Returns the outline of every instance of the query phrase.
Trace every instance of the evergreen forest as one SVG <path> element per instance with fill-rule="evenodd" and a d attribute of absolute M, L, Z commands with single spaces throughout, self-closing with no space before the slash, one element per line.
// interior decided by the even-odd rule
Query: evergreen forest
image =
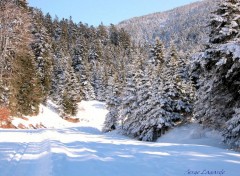
<path fill-rule="evenodd" d="M 63 119 L 74 117 L 77 113 L 78 103 L 84 100 L 98 100 L 106 103 L 108 111 L 104 125 L 103 132 L 116 130 L 120 133 L 142 141 L 155 141 L 169 130 L 177 126 L 195 121 L 206 127 L 218 130 L 222 135 L 225 143 L 236 149 L 240 149 L 240 0 L 205 0 L 167 12 L 133 19 L 116 24 L 93 26 L 87 24 L 73 22 L 72 17 L 65 19 L 60 19 L 44 13 L 40 10 L 29 6 L 26 0 L 0 0 L 0 118 L 11 127 L 11 117 L 33 116 L 40 113 L 39 104 L 46 104 L 49 100 L 57 104 L 57 111 Z M 158 17 L 159 21 L 153 20 Z"/>

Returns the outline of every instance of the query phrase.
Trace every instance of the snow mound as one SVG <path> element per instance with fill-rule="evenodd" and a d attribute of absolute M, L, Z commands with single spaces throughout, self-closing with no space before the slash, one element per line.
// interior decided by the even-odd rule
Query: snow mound
<path fill-rule="evenodd" d="M 100 102 L 96 101 L 82 101 L 78 106 L 78 114 L 74 117 L 72 118 L 76 118 L 80 119 L 80 122 L 76 123 L 72 123 L 65 120 L 60 117 L 57 110 L 57 106 L 52 102 L 48 101 L 46 106 L 42 105 L 40 105 L 40 113 L 36 116 L 27 116 L 23 119 L 15 117 L 12 122 L 14 126 L 18 127 L 20 123 L 21 124 L 26 127 L 29 128 L 38 127 L 36 126 L 44 127 L 50 129 L 56 129 L 67 128 L 83 126 L 91 126 L 91 128 L 94 128 L 100 131 L 101 131 L 102 126 L 105 119 L 105 116 L 108 112 L 105 107 L 105 103 Z"/>
<path fill-rule="evenodd" d="M 188 124 L 177 127 L 169 131 L 164 135 L 157 140 L 157 142 L 162 143 L 170 143 L 189 144 L 193 144 L 211 146 L 221 148 L 227 148 L 222 142 L 222 138 L 219 132 L 213 130 L 207 129 L 205 129 L 198 124 L 196 123 L 190 123 L 192 124 Z"/>

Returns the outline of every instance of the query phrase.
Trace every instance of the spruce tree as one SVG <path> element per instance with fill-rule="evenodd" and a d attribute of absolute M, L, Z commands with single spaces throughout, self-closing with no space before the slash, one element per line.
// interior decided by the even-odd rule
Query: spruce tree
<path fill-rule="evenodd" d="M 44 21 L 44 17 L 41 11 L 37 10 L 33 10 L 33 16 L 34 22 L 32 30 L 32 34 L 34 35 L 34 39 L 31 45 L 33 52 L 35 56 L 35 60 L 36 64 L 37 74 L 39 77 L 41 85 L 41 86 L 42 95 L 45 102 L 47 100 L 51 87 L 52 65 L 52 58 L 51 47 L 50 43 L 51 43 L 49 35 L 46 29 L 43 25 Z"/>
<path fill-rule="evenodd" d="M 102 45 L 103 44 L 105 47 L 108 43 L 108 32 L 105 26 L 101 23 L 98 27 L 97 30 L 97 35 Z"/>
<path fill-rule="evenodd" d="M 13 85 L 12 88 L 12 93 L 10 97 L 10 101 L 11 111 L 15 115 L 35 115 L 39 113 L 39 106 L 43 99 L 41 90 L 40 81 L 36 71 L 36 69 L 33 56 L 26 53 L 22 54 L 23 55 L 18 54 L 17 58 L 13 65 L 13 71 L 14 69 L 13 76 L 14 78 L 11 83 Z"/>
<path fill-rule="evenodd" d="M 128 135 L 129 135 L 128 130 L 127 130 L 131 122 L 131 118 L 134 112 L 134 111 L 137 107 L 137 102 L 136 85 L 136 81 L 134 78 L 134 72 L 135 70 L 133 66 L 131 65 L 130 64 L 127 75 L 126 80 L 125 86 L 123 88 L 123 92 L 121 98 L 121 102 L 119 114 L 120 117 L 119 120 L 124 133 L 125 133 Z"/>
<path fill-rule="evenodd" d="M 130 49 L 131 45 L 131 41 L 130 36 L 122 27 L 119 32 L 119 40 L 120 44 L 125 50 Z"/>
<path fill-rule="evenodd" d="M 65 86 L 63 91 L 62 96 L 59 103 L 60 105 L 60 110 L 62 110 L 61 114 L 60 114 L 63 118 L 67 118 L 70 114 L 70 116 L 75 116 L 77 113 L 78 107 L 77 103 L 81 101 L 82 97 L 80 97 L 80 85 L 74 72 L 72 67 L 70 66 L 67 71 L 67 76 L 65 82 Z"/>
<path fill-rule="evenodd" d="M 195 117 L 205 126 L 217 129 L 222 132 L 225 139 L 224 141 L 234 147 L 239 147 L 239 124 L 240 124 L 238 112 L 239 104 L 239 70 L 240 66 L 239 61 L 240 57 L 239 53 L 240 49 L 239 41 L 240 31 L 239 23 L 240 5 L 239 0 L 225 0 L 220 3 L 218 8 L 214 13 L 210 23 L 211 30 L 209 43 L 205 51 L 194 55 L 195 63 L 192 68 L 196 79 L 197 79 L 197 100 L 195 106 Z"/>
<path fill-rule="evenodd" d="M 71 60 L 69 55 L 65 55 L 62 51 L 57 51 L 54 56 L 53 77 L 52 83 L 51 96 L 54 102 L 58 105 L 59 113 L 63 118 L 67 118 L 68 116 L 72 116 L 76 115 L 77 111 L 77 103 L 81 101 L 83 97 L 82 98 L 81 90 L 81 86 L 72 66 Z"/>
<path fill-rule="evenodd" d="M 116 46 L 120 45 L 119 44 L 119 32 L 115 25 L 111 24 L 109 30 L 109 36 L 111 44 L 115 45 Z"/>
<path fill-rule="evenodd" d="M 96 98 L 97 100 L 102 101 L 106 100 L 106 97 L 107 87 L 105 75 L 104 67 L 99 63 L 101 62 L 97 62 L 94 72 L 95 72 L 95 82 L 94 86 Z"/>
<path fill-rule="evenodd" d="M 124 119 L 123 124 L 123 133 L 133 137 L 137 137 L 137 134 L 135 134 L 135 129 L 138 127 L 141 120 L 140 114 L 137 113 L 139 109 L 141 106 L 142 101 L 142 97 L 138 97 L 142 95 L 142 91 L 146 91 L 145 89 L 141 89 L 143 85 L 144 69 L 143 62 L 143 58 L 138 54 L 140 53 L 137 53 L 133 55 L 132 72 L 134 72 L 134 76 L 133 74 L 131 79 L 127 78 L 127 87 L 123 89 L 125 89 L 128 91 L 132 89 L 131 87 L 128 87 L 131 80 L 132 80 L 135 85 L 134 86 L 134 92 L 132 92 L 132 95 L 127 96 L 126 94 L 124 95 L 122 103 L 125 103 L 131 100 L 129 109 L 130 107 L 129 113 L 125 115 Z M 124 115 L 125 114 L 122 114 L 120 115 Z"/>
<path fill-rule="evenodd" d="M 138 70 L 138 76 L 136 80 L 137 94 L 137 106 L 138 106 L 131 117 L 132 124 L 128 127 L 128 131 L 130 131 L 131 135 L 135 137 L 140 140 L 145 140 L 145 141 L 149 140 L 145 138 L 145 134 L 148 130 L 145 123 L 148 117 L 148 113 L 152 107 L 150 102 L 151 98 L 152 85 L 151 82 L 151 73 L 150 66 L 146 66 L 148 67 L 143 67 Z M 155 139 L 151 139 L 148 141 L 152 141 Z"/>
<path fill-rule="evenodd" d="M 119 81 L 116 73 L 114 76 L 109 78 L 108 86 L 107 88 L 107 92 L 108 96 L 106 101 L 107 107 L 107 108 L 109 111 L 107 115 L 106 114 L 106 119 L 104 123 L 103 132 L 106 132 L 114 130 L 118 128 L 119 128 L 119 108 L 121 101 L 120 97 L 121 93 L 119 88 Z"/>
<path fill-rule="evenodd" d="M 140 140 L 149 141 L 154 141 L 163 134 L 164 134 L 166 130 L 184 121 L 191 112 L 191 106 L 192 100 L 190 96 L 189 83 L 183 81 L 180 75 L 180 60 L 173 46 L 171 47 L 171 51 L 169 55 L 169 60 L 165 59 L 163 48 L 154 47 L 150 52 L 156 55 L 158 59 L 153 62 L 144 61 L 139 58 L 133 62 L 134 68 L 134 75 L 132 79 L 135 85 L 135 89 L 131 88 L 135 92 L 123 97 L 122 106 L 127 102 L 128 110 L 125 114 L 120 109 L 120 115 L 123 115 L 124 118 L 122 130 L 124 135 L 125 134 Z M 125 89 L 129 90 L 129 82 L 128 80 Z M 123 98 L 126 97 L 126 100 Z"/>
<path fill-rule="evenodd" d="M 156 65 L 161 64 L 164 62 L 164 52 L 163 54 L 164 48 L 162 42 L 157 38 L 155 42 L 155 45 L 151 48 L 150 53 L 150 62 L 156 66 Z"/>
<path fill-rule="evenodd" d="M 85 72 L 86 76 L 83 82 L 83 94 L 85 95 L 85 99 L 88 100 L 95 100 L 96 98 L 96 97 L 93 84 L 93 74 L 94 74 L 92 70 L 91 69 L 91 65 L 90 63 L 86 61 L 84 65 L 85 65 Z"/>

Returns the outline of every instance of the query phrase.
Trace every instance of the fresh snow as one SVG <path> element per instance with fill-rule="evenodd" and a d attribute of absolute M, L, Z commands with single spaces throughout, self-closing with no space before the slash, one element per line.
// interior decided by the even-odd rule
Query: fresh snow
<path fill-rule="evenodd" d="M 172 130 L 171 130 L 161 137 L 159 138 L 157 142 L 165 143 L 169 143 L 187 144 L 191 144 L 204 145 L 221 148 L 227 148 L 227 146 L 223 144 L 221 135 L 216 131 L 208 129 L 203 129 L 200 125 L 196 123 L 191 123 L 193 124 L 188 124 L 175 128 Z"/>
<path fill-rule="evenodd" d="M 90 124 L 96 128 L 101 131 L 103 123 L 105 119 L 105 116 L 108 112 L 105 107 L 105 104 L 97 101 L 93 101 L 85 102 L 87 101 L 82 101 L 78 106 L 79 111 L 76 117 L 72 117 L 75 118 L 79 118 L 80 122 L 81 123 L 75 124 L 67 121 L 59 117 L 58 113 L 57 112 L 57 107 L 53 102 L 49 101 L 48 101 L 46 106 L 41 105 L 40 108 L 40 112 L 38 116 L 30 117 L 29 116 L 25 117 L 29 120 L 25 120 L 20 118 L 14 118 L 12 122 L 15 126 L 19 126 L 17 125 L 22 124 L 27 127 L 31 125 L 36 126 L 41 124 L 46 127 L 49 128 L 59 129 L 60 128 L 68 128 L 78 126 L 87 126 Z M 97 116 L 99 118 L 96 118 L 96 114 Z"/>
<path fill-rule="evenodd" d="M 196 124 L 188 125 L 177 128 L 169 132 L 155 143 L 137 141 L 120 135 L 115 132 L 103 134 L 101 130 L 107 111 L 104 104 L 96 101 L 84 102 L 79 104 L 79 112 L 76 117 L 80 119 L 80 123 L 73 123 L 67 122 L 61 119 L 54 110 L 54 103 L 48 102 L 48 107 L 42 106 L 42 110 L 40 115 L 36 117 L 29 117 L 29 121 L 25 121 L 17 119 L 13 120 L 15 124 L 20 123 L 27 125 L 31 123 L 41 123 L 49 129 L 27 130 L 0 130 L 0 176 L 186 176 L 190 175 L 221 176 L 239 176 L 240 170 L 240 153 L 220 148 L 224 146 L 220 143 L 221 139 L 217 134 L 208 130 L 203 130 Z"/>

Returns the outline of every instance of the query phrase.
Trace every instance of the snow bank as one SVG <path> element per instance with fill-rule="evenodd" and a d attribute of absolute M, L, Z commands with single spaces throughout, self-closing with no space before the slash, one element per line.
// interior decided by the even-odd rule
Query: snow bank
<path fill-rule="evenodd" d="M 164 135 L 157 140 L 157 142 L 162 143 L 170 143 L 189 144 L 193 144 L 211 146 L 221 148 L 228 148 L 222 142 L 222 138 L 219 132 L 213 130 L 207 129 L 203 129 L 200 125 L 196 123 L 191 123 L 193 124 L 189 124 L 178 127 L 173 129 L 169 131 Z"/>
<path fill-rule="evenodd" d="M 46 106 L 42 105 L 40 107 L 40 113 L 36 116 L 31 117 L 27 116 L 26 115 L 26 120 L 19 118 L 14 118 L 12 122 L 14 126 L 18 126 L 20 124 L 24 125 L 26 127 L 30 127 L 30 129 L 32 125 L 35 127 L 41 125 L 49 129 L 54 128 L 58 129 L 62 128 L 66 128 L 80 126 L 89 126 L 89 124 L 94 127 L 100 130 L 105 119 L 105 116 L 108 112 L 105 107 L 105 104 L 97 101 L 83 101 L 79 103 L 78 108 L 79 108 L 78 113 L 75 118 L 79 118 L 81 122 L 77 123 L 72 123 L 67 121 L 63 119 L 59 116 L 57 111 L 57 107 L 53 102 L 49 101 L 48 101 Z"/>
<path fill-rule="evenodd" d="M 81 127 L 82 126 L 90 126 L 95 128 L 101 131 L 105 120 L 106 115 L 108 112 L 108 110 L 106 110 L 105 103 L 97 101 L 82 101 L 78 106 L 79 110 L 77 116 L 80 120 Z"/>
<path fill-rule="evenodd" d="M 81 128 L 82 131 L 89 132 L 96 134 L 101 133 L 106 114 L 108 113 L 108 109 L 107 111 L 104 103 L 96 101 L 83 101 L 78 104 L 78 112 L 75 118 L 79 118 L 80 122 L 78 123 L 72 123 L 65 120 L 60 117 L 57 112 L 57 106 L 52 102 L 48 100 L 47 106 L 41 105 L 40 110 L 40 115 L 32 117 L 27 117 L 28 120 L 18 118 L 14 118 L 13 123 L 16 127 L 17 125 L 22 124 L 28 128 L 31 124 L 34 126 L 41 124 L 45 127 L 49 129 L 77 128 Z M 169 143 L 188 144 L 192 144 L 212 146 L 220 148 L 226 148 L 226 146 L 222 143 L 222 139 L 218 132 L 207 129 L 203 129 L 199 124 L 193 123 L 192 124 L 184 125 L 173 129 L 169 131 L 164 135 L 157 140 L 158 143 Z M 112 136 L 117 136 L 117 132 L 114 132 L 106 134 L 109 136 L 114 135 Z"/>
<path fill-rule="evenodd" d="M 35 127 L 41 125 L 47 128 L 60 128 L 69 127 L 73 126 L 73 124 L 63 119 L 58 115 L 56 105 L 50 101 L 49 102 L 48 100 L 47 105 L 48 106 L 40 105 L 40 113 L 36 116 L 31 116 L 33 117 L 27 116 L 26 117 L 27 120 L 19 118 L 14 118 L 12 122 L 13 124 L 13 125 L 17 126 L 20 124 L 24 125 L 26 127 L 30 127 L 30 129 L 32 125 Z"/>

